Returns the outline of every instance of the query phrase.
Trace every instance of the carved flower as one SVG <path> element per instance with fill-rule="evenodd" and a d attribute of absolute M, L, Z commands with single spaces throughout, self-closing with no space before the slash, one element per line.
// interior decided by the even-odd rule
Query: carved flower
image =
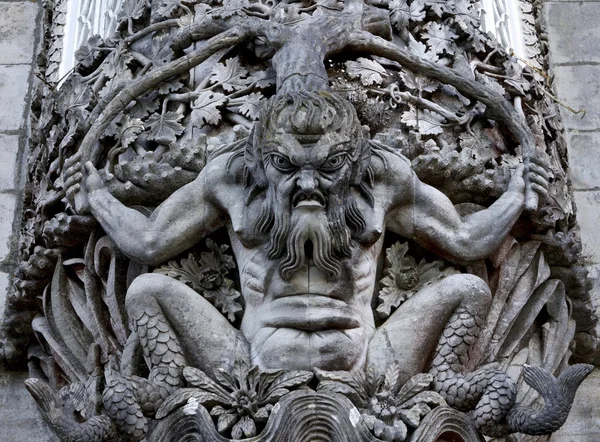
<path fill-rule="evenodd" d="M 216 269 L 212 268 L 208 268 L 202 272 L 199 278 L 199 282 L 198 283 L 202 289 L 207 290 L 214 290 L 221 286 L 223 282 L 223 278 L 221 273 Z"/>
<path fill-rule="evenodd" d="M 418 264 L 412 256 L 407 256 L 408 244 L 397 242 L 386 251 L 387 266 L 385 270 L 385 277 L 381 280 L 382 288 L 378 296 L 380 303 L 376 311 L 384 318 L 389 317 L 392 311 L 413 295 L 425 287 L 450 275 L 459 273 L 455 268 L 449 267 L 443 270 L 444 263 L 440 261 L 427 262 L 423 258 Z"/>
<path fill-rule="evenodd" d="M 416 375 L 403 385 L 400 384 L 400 366 L 396 363 L 392 363 L 388 368 L 386 372 L 380 379 L 376 379 L 359 371 L 353 373 L 342 371 L 329 372 L 316 369 L 316 373 L 320 382 L 317 387 L 317 391 L 328 391 L 341 394 L 349 398 L 359 410 L 365 424 L 373 433 L 377 437 L 383 440 L 393 442 L 401 442 L 409 439 L 411 431 L 419 426 L 423 417 L 436 407 L 445 404 L 443 397 L 437 393 L 429 390 L 433 379 L 431 374 L 422 373 Z"/>
<path fill-rule="evenodd" d="M 225 277 L 231 269 L 236 268 L 232 257 L 225 253 L 229 246 L 224 245 L 218 246 L 214 241 L 207 239 L 206 244 L 210 252 L 202 252 L 199 262 L 191 253 L 187 259 L 182 259 L 180 265 L 175 261 L 171 261 L 166 265 L 156 269 L 154 273 L 160 273 L 180 280 L 189 285 L 208 300 L 225 314 L 231 322 L 235 321 L 235 313 L 242 310 L 242 306 L 235 300 L 240 297 L 240 293 L 233 288 L 233 281 Z"/>
<path fill-rule="evenodd" d="M 220 369 L 215 372 L 215 381 L 198 369 L 191 367 L 186 367 L 183 372 L 186 381 L 195 388 L 184 388 L 177 391 L 167 398 L 157 413 L 157 418 L 162 418 L 178 407 L 185 406 L 185 413 L 195 413 L 200 405 L 206 407 L 211 415 L 215 417 L 217 429 L 221 434 L 228 435 L 233 439 L 239 439 L 243 437 L 251 437 L 257 434 L 257 425 L 266 422 L 275 404 L 292 389 L 305 385 L 313 378 L 313 373 L 306 371 L 260 371 L 257 366 L 249 369 L 247 363 L 236 361 L 235 367 L 232 374 Z"/>

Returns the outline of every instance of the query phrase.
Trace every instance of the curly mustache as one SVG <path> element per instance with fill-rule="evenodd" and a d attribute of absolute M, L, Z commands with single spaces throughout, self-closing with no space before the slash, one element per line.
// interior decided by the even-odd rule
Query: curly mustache
<path fill-rule="evenodd" d="M 352 236 L 352 231 L 359 232 L 363 230 L 366 224 L 363 216 L 358 209 L 354 200 L 349 197 L 344 200 L 331 199 L 326 212 L 316 213 L 290 213 L 289 204 L 278 200 L 276 193 L 273 188 L 268 188 L 261 212 L 255 221 L 253 226 L 256 232 L 270 237 L 268 248 L 268 258 L 272 260 L 280 259 L 279 271 L 283 279 L 289 280 L 295 272 L 302 268 L 307 259 L 312 259 L 315 265 L 331 279 L 335 280 L 341 277 L 342 270 L 341 261 L 351 256 Z M 306 246 L 310 240 L 312 247 L 312 256 L 306 257 Z"/>

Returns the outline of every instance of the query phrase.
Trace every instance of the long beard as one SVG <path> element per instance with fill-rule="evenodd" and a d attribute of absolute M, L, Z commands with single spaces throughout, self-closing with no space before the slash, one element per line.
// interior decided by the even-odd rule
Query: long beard
<path fill-rule="evenodd" d="M 307 259 L 312 259 L 317 268 L 321 269 L 331 280 L 340 279 L 342 271 L 341 261 L 351 256 L 352 236 L 348 223 L 356 230 L 363 230 L 365 225 L 363 216 L 358 210 L 354 201 L 350 198 L 330 200 L 327 211 L 313 211 L 293 210 L 290 214 L 289 201 L 280 201 L 272 188 L 268 188 L 265 201 L 260 214 L 254 222 L 254 228 L 257 233 L 270 236 L 268 251 L 268 258 L 272 260 L 281 259 L 279 268 L 282 278 L 289 280 L 295 272 L 303 267 Z M 307 250 L 312 250 L 312 256 L 306 257 Z M 312 248 L 306 247 L 310 241 Z"/>

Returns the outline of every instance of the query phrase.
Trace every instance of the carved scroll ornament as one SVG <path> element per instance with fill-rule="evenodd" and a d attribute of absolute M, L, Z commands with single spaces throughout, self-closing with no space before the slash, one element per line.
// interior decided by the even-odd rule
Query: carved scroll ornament
<path fill-rule="evenodd" d="M 61 440 L 116 440 L 389 441 L 482 440 L 483 435 L 499 438 L 550 434 L 565 423 L 576 389 L 593 367 L 581 363 L 568 367 L 572 339 L 589 329 L 573 320 L 573 297 L 584 298 L 561 131 L 542 79 L 508 56 L 477 28 L 475 5 L 467 1 L 289 2 L 227 0 L 213 3 L 124 1 L 116 36 L 105 41 L 95 36 L 77 52 L 78 66 L 59 89 L 40 85 L 39 107 L 34 109 L 37 146 L 30 163 L 31 203 L 26 213 L 19 284 L 22 295 L 13 310 L 37 312 L 31 326 L 39 344 L 29 346 L 31 378 L 25 384 Z"/>

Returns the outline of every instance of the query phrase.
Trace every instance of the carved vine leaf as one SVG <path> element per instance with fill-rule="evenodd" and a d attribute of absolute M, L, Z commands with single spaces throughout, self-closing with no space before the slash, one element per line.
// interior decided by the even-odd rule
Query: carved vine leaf
<path fill-rule="evenodd" d="M 168 144 L 177 140 L 177 136 L 183 132 L 184 126 L 179 123 L 184 116 L 176 112 L 169 111 L 163 115 L 156 113 L 152 114 L 146 121 L 148 128 L 147 134 L 149 139 L 154 140 L 161 144 Z"/>
<path fill-rule="evenodd" d="M 501 95 L 506 95 L 506 91 L 498 81 L 493 78 L 490 78 L 489 76 L 482 74 L 476 73 L 476 80 L 481 83 L 487 86 Z"/>
<path fill-rule="evenodd" d="M 146 9 L 146 0 L 125 0 L 118 15 L 118 21 L 129 20 L 136 20 L 141 18 L 144 13 Z"/>
<path fill-rule="evenodd" d="M 246 0 L 223 0 L 223 7 L 213 9 L 212 14 L 213 18 L 221 18 L 226 19 L 236 15 L 242 16 L 245 15 L 244 9 L 249 6 L 249 2 Z"/>
<path fill-rule="evenodd" d="M 154 112 L 160 107 L 160 103 L 157 99 L 157 91 L 153 91 L 148 94 L 137 98 L 134 104 L 130 110 L 129 115 L 133 118 L 138 118 L 142 119 Z"/>
<path fill-rule="evenodd" d="M 103 72 L 108 78 L 112 78 L 118 75 L 120 76 L 123 72 L 129 70 L 129 65 L 133 60 L 133 56 L 129 50 L 125 48 L 121 44 L 114 49 L 106 59 L 103 65 Z"/>
<path fill-rule="evenodd" d="M 251 368 L 244 362 L 237 360 L 232 374 L 220 368 L 216 371 L 214 380 L 197 368 L 185 367 L 183 373 L 186 380 L 192 387 L 180 389 L 167 398 L 157 413 L 157 419 L 167 415 L 178 407 L 185 406 L 186 413 L 191 414 L 195 413 L 200 405 L 206 407 L 212 416 L 217 417 L 217 431 L 234 439 L 256 436 L 258 424 L 265 424 L 275 403 L 291 391 L 307 384 L 313 378 L 313 373 L 308 371 L 294 371 L 268 370 L 262 371 L 256 366 Z"/>
<path fill-rule="evenodd" d="M 172 40 L 170 36 L 166 34 L 155 36 L 152 40 L 151 53 L 150 60 L 155 66 L 159 66 L 165 64 L 173 58 L 174 53 L 170 46 Z"/>
<path fill-rule="evenodd" d="M 412 0 L 409 4 L 409 0 L 392 0 L 389 4 L 390 14 L 390 18 L 393 26 L 399 31 L 407 28 L 410 21 L 419 22 L 423 20 L 426 14 L 424 8 L 424 4 L 422 0 Z"/>
<path fill-rule="evenodd" d="M 187 259 L 182 259 L 180 265 L 175 261 L 171 261 L 166 265 L 155 270 L 155 272 L 175 278 L 187 284 L 203 296 L 224 314 L 228 317 L 231 322 L 235 321 L 235 313 L 241 311 L 242 307 L 236 300 L 241 296 L 239 292 L 233 288 L 233 281 L 226 277 L 227 273 L 235 267 L 233 259 L 229 254 L 225 253 L 229 246 L 224 245 L 219 246 L 207 238 L 206 243 L 211 252 L 202 252 L 199 261 L 190 253 Z"/>
<path fill-rule="evenodd" d="M 453 32 L 449 26 L 433 22 L 429 22 L 424 28 L 422 34 L 422 38 L 426 40 L 432 51 L 439 55 L 443 53 L 452 54 L 457 50 L 455 41 L 459 36 Z"/>
<path fill-rule="evenodd" d="M 181 81 L 173 79 L 162 82 L 158 87 L 157 90 L 160 94 L 167 94 L 171 92 L 175 92 L 181 89 L 184 85 Z"/>
<path fill-rule="evenodd" d="M 67 79 L 63 85 L 63 90 L 68 92 L 60 94 L 56 102 L 56 109 L 59 114 L 65 116 L 68 111 L 78 111 L 80 119 L 85 119 L 90 113 L 86 110 L 92 99 L 93 93 L 90 86 L 83 81 L 82 77 L 78 74 L 74 73 Z"/>
<path fill-rule="evenodd" d="M 245 68 L 241 66 L 239 59 L 237 57 L 225 60 L 225 62 L 216 64 L 210 79 L 211 84 L 219 84 L 226 92 L 232 92 L 236 90 L 240 90 L 245 88 L 250 84 L 250 80 L 247 78 L 248 72 Z"/>
<path fill-rule="evenodd" d="M 444 117 L 434 112 L 427 110 L 420 110 L 413 105 L 409 104 L 410 109 L 402 114 L 401 121 L 408 126 L 417 129 L 420 134 L 425 135 L 434 135 L 443 133 L 443 129 L 441 125 L 444 121 Z"/>
<path fill-rule="evenodd" d="M 464 31 L 471 33 L 479 26 L 477 17 L 472 3 L 468 0 L 455 0 L 454 5 L 454 16 L 452 17 L 452 21 L 457 24 Z"/>
<path fill-rule="evenodd" d="M 386 441 L 406 441 L 409 437 L 409 433 L 420 425 L 422 419 L 435 407 L 446 404 L 441 395 L 430 390 L 433 379 L 433 375 L 426 373 L 421 373 L 416 375 L 402 386 L 400 380 L 401 376 L 399 363 L 393 362 L 379 380 L 370 380 L 368 376 L 359 371 L 355 372 L 335 371 L 331 372 L 315 369 L 319 383 L 317 387 L 317 391 L 328 391 L 341 394 L 347 397 L 358 407 L 365 424 L 373 433 L 377 437 Z"/>
<path fill-rule="evenodd" d="M 133 78 L 132 72 L 128 69 L 124 69 L 108 81 L 103 88 L 99 91 L 99 96 L 103 98 L 109 94 L 113 91 L 119 88 Z"/>
<path fill-rule="evenodd" d="M 441 85 L 438 81 L 429 77 L 422 76 L 416 75 L 409 71 L 405 71 L 401 73 L 401 77 L 405 86 L 409 89 L 414 90 L 425 92 L 434 92 Z"/>
<path fill-rule="evenodd" d="M 157 10 L 157 14 L 165 18 L 171 18 L 175 16 L 178 11 L 184 8 L 181 1 L 177 0 L 162 0 Z"/>
<path fill-rule="evenodd" d="M 352 78 L 360 78 L 362 84 L 366 86 L 374 85 L 374 84 L 378 85 L 383 82 L 383 78 L 388 75 L 386 69 L 377 62 L 373 60 L 361 57 L 354 61 L 347 61 L 345 62 L 347 74 Z"/>
<path fill-rule="evenodd" d="M 428 50 L 426 45 L 421 42 L 417 41 L 410 33 L 409 36 L 409 43 L 408 50 L 420 58 L 429 60 L 433 62 L 437 61 L 439 57 L 438 58 L 437 54 L 433 51 Z"/>
<path fill-rule="evenodd" d="M 259 92 L 254 92 L 244 97 L 244 102 L 239 109 L 242 114 L 252 120 L 258 120 L 260 113 L 262 107 L 266 100 L 264 96 Z"/>
<path fill-rule="evenodd" d="M 455 268 L 449 267 L 443 270 L 444 263 L 440 261 L 426 262 L 424 258 L 417 264 L 416 260 L 408 254 L 408 243 L 397 242 L 386 251 L 387 266 L 385 270 L 385 276 L 380 282 L 383 286 L 378 297 L 380 304 L 377 308 L 377 312 L 385 318 L 389 316 L 393 310 L 420 290 L 448 276 L 459 273 Z"/>
<path fill-rule="evenodd" d="M 257 71 L 249 75 L 248 79 L 251 84 L 260 89 L 265 89 L 276 85 L 276 76 L 275 71 L 271 68 L 268 69 Z"/>
<path fill-rule="evenodd" d="M 84 67 L 88 67 L 92 66 L 97 59 L 103 54 L 99 47 L 105 43 L 101 36 L 96 34 L 89 38 L 75 53 L 75 57 L 76 61 Z"/>
<path fill-rule="evenodd" d="M 218 125 L 221 120 L 221 112 L 218 108 L 226 103 L 227 99 L 225 95 L 217 92 L 207 91 L 202 91 L 191 105 L 192 111 L 192 121 L 199 126 L 203 126 L 204 123 L 212 125 Z"/>
<path fill-rule="evenodd" d="M 128 146 L 135 141 L 138 137 L 145 129 L 144 125 L 141 119 L 132 118 L 128 115 L 126 115 L 123 122 L 120 125 L 119 138 L 123 147 L 127 147 Z"/>
<path fill-rule="evenodd" d="M 425 3 L 429 8 L 435 14 L 440 18 L 444 16 L 444 14 L 448 14 L 453 12 L 454 4 L 454 0 L 425 0 Z"/>

